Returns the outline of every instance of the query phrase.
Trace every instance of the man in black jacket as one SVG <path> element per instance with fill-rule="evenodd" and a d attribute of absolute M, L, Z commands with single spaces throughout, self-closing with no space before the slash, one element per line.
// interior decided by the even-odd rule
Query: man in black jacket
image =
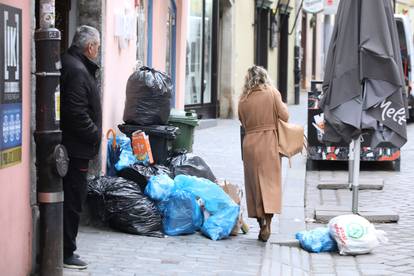
<path fill-rule="evenodd" d="M 80 259 L 78 255 L 73 253 L 76 249 L 76 239 L 82 206 L 87 194 L 87 176 L 89 161 L 97 155 L 100 147 L 102 128 L 102 112 L 100 94 L 97 86 L 96 75 L 99 68 L 95 62 L 98 56 L 100 44 L 100 36 L 98 31 L 92 27 L 84 25 L 77 29 L 71 46 L 62 57 L 62 66 L 60 83 L 61 91 L 61 117 L 62 143 L 66 148 L 70 157 L 68 174 L 63 178 L 64 194 L 64 267 L 70 268 L 83 269 L 87 267 L 86 263 Z"/>

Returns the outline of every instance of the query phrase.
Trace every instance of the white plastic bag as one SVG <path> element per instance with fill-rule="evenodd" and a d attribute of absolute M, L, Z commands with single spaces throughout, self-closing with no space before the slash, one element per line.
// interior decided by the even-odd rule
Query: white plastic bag
<path fill-rule="evenodd" d="M 329 223 L 328 226 L 330 233 L 337 243 L 340 255 L 352 255 L 365 254 L 370 252 L 381 243 L 385 243 L 389 240 L 385 237 L 386 233 L 384 231 L 375 229 L 374 225 L 364 218 L 360 216 L 352 214 L 347 215 L 342 215 L 332 218 Z"/>

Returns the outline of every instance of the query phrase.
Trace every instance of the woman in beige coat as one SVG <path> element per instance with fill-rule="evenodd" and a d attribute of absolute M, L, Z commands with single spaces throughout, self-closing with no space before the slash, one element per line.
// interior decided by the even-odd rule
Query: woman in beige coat
<path fill-rule="evenodd" d="M 259 240 L 267 241 L 271 233 L 270 227 L 273 214 L 279 214 L 281 210 L 281 161 L 278 149 L 277 122 L 278 118 L 287 121 L 289 116 L 287 107 L 282 101 L 280 93 L 273 87 L 265 69 L 258 66 L 254 66 L 248 69 L 245 79 L 245 83 L 238 107 L 239 117 L 241 123 L 245 130 L 245 134 L 243 144 L 243 155 L 246 197 L 248 213 L 248 216 L 257 219 L 260 227 Z"/>

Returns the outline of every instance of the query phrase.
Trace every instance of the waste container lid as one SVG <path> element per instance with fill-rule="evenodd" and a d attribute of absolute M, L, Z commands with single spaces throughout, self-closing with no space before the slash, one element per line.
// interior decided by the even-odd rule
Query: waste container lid
<path fill-rule="evenodd" d="M 196 126 L 198 125 L 198 121 L 196 112 L 194 111 L 187 111 L 175 109 L 171 109 L 170 115 L 169 118 L 169 122 L 173 122 L 187 124 L 187 125 Z"/>
<path fill-rule="evenodd" d="M 178 127 L 166 125 L 151 125 L 145 126 L 126 124 L 122 124 L 118 125 L 118 127 L 121 132 L 127 135 L 131 135 L 134 131 L 140 130 L 144 131 L 147 135 L 152 135 L 160 137 L 165 137 L 163 138 L 174 140 L 180 133 L 180 131 Z"/>

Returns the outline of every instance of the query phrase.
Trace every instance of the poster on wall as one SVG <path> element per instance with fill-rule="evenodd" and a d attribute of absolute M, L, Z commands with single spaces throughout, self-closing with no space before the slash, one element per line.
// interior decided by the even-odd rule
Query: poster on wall
<path fill-rule="evenodd" d="M 20 163 L 22 156 L 22 14 L 21 9 L 1 4 L 0 5 L 0 98 L 0 168 L 8 167 Z"/>

